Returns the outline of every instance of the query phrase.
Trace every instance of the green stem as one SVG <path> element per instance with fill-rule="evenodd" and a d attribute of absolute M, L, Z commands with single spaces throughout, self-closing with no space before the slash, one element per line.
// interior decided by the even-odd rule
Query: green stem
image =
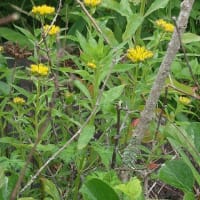
<path fill-rule="evenodd" d="M 143 17 L 144 16 L 145 8 L 145 7 L 147 0 L 141 0 L 140 13 Z"/>
<path fill-rule="evenodd" d="M 37 138 L 39 131 L 39 112 L 40 104 L 39 106 L 40 102 L 40 86 L 41 88 L 40 84 L 40 80 L 37 80 L 36 85 L 36 95 L 35 110 L 35 117 L 34 122 L 35 120 L 35 135 Z"/>
<path fill-rule="evenodd" d="M 140 13 L 141 16 L 144 16 L 145 12 L 145 6 L 147 2 L 147 0 L 141 0 Z M 136 32 L 136 39 L 137 43 L 139 43 L 141 39 L 141 35 L 142 25 L 141 25 Z"/>
<path fill-rule="evenodd" d="M 94 73 L 93 86 L 94 91 L 93 102 L 93 108 L 95 106 L 99 91 L 99 69 L 96 69 Z"/>
<path fill-rule="evenodd" d="M 165 35 L 165 32 L 161 32 L 163 33 L 160 35 L 160 37 L 157 42 L 154 48 L 153 49 L 154 52 L 158 47 L 162 39 Z"/>
<path fill-rule="evenodd" d="M 73 200 L 77 200 L 79 199 L 78 197 L 79 193 L 79 189 L 81 180 L 81 175 L 83 170 L 83 166 L 85 158 L 85 157 L 84 153 L 83 153 L 81 158 L 79 166 L 77 170 L 78 170 L 77 176 L 75 182 L 75 187 L 74 191 Z"/>

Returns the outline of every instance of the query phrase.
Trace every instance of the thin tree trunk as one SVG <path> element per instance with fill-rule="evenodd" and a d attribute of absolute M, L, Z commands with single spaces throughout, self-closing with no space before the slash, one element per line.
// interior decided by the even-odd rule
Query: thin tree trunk
<path fill-rule="evenodd" d="M 180 47 L 180 38 L 179 38 L 185 30 L 187 25 L 189 16 L 191 11 L 194 0 L 184 0 L 181 4 L 181 9 L 177 22 L 178 33 L 176 29 L 175 29 L 170 42 L 169 42 L 166 54 L 160 67 L 155 81 L 150 92 L 149 96 L 144 109 L 141 115 L 139 123 L 134 132 L 129 144 L 126 148 L 124 152 L 123 159 L 125 166 L 130 165 L 132 160 L 136 144 L 140 144 L 145 132 L 146 132 L 149 126 L 149 124 L 153 117 L 157 102 L 158 102 L 161 92 L 165 83 L 165 81 L 168 76 L 170 71 L 170 67 L 174 58 L 175 58 L 176 54 Z"/>

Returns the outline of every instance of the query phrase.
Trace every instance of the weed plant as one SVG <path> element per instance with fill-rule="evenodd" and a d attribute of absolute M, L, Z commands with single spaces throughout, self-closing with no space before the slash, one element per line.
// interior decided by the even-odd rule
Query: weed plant
<path fill-rule="evenodd" d="M 130 140 L 134 135 L 134 130 L 138 123 L 142 111 L 173 32 L 176 28 L 172 16 L 178 16 L 180 8 L 180 0 L 171 1 L 167 0 L 122 0 L 64 1 L 50 1 L 47 6 L 45 1 L 33 1 L 29 4 L 25 1 L 0 2 L 0 7 L 6 8 L 2 11 L 0 22 L 14 10 L 21 13 L 20 20 L 0 26 L 0 40 L 2 44 L 0 50 L 0 199 L 5 200 L 9 199 L 30 200 L 38 199 L 109 200 L 138 200 L 152 198 L 168 198 L 159 193 L 166 184 L 170 185 L 175 194 L 171 194 L 170 199 L 195 199 L 199 198 L 198 188 L 200 187 L 200 127 L 199 78 L 200 74 L 199 59 L 200 42 L 198 11 L 200 5 L 197 0 L 191 15 L 188 27 L 182 38 L 182 48 L 178 53 L 171 67 L 171 73 L 167 80 L 148 131 L 146 132 L 142 142 L 133 149 L 130 166 L 123 166 L 123 153 Z"/>

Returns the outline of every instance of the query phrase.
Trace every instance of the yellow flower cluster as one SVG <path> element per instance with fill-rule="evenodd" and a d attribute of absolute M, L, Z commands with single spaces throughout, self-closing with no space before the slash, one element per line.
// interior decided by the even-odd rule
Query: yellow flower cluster
<path fill-rule="evenodd" d="M 96 68 L 96 64 L 92 62 L 88 62 L 87 65 L 89 68 L 95 69 Z"/>
<path fill-rule="evenodd" d="M 49 31 L 48 34 L 51 35 L 56 35 L 59 31 L 60 33 L 60 27 L 58 26 L 52 25 L 50 29 L 50 31 L 49 29 L 50 25 L 45 25 L 43 28 L 45 33 L 46 31 L 47 33 L 48 29 Z"/>
<path fill-rule="evenodd" d="M 50 6 L 47 6 L 45 3 L 44 5 L 38 6 L 34 6 L 32 9 L 32 13 L 35 14 L 43 15 L 52 14 L 55 12 L 55 8 Z"/>
<path fill-rule="evenodd" d="M 14 99 L 13 97 L 13 101 L 15 104 L 22 105 L 26 102 L 25 101 L 23 98 L 19 97 L 15 97 Z"/>
<path fill-rule="evenodd" d="M 94 7 L 100 4 L 101 2 L 101 0 L 84 0 L 84 4 L 87 6 Z"/>
<path fill-rule="evenodd" d="M 127 53 L 127 57 L 133 62 L 140 62 L 152 57 L 153 57 L 153 52 L 148 50 L 145 47 L 137 46 L 134 48 L 132 48 L 128 49 Z"/>
<path fill-rule="evenodd" d="M 37 64 L 39 65 L 33 64 L 32 64 L 30 69 L 31 73 L 32 73 L 39 76 L 46 76 L 48 74 L 49 70 L 49 68 L 43 64 Z"/>
<path fill-rule="evenodd" d="M 179 97 L 179 102 L 185 105 L 188 105 L 191 101 L 189 98 L 182 96 Z"/>
<path fill-rule="evenodd" d="M 173 32 L 174 30 L 174 25 L 165 21 L 166 20 L 160 19 L 156 21 L 156 25 L 162 29 L 167 32 Z"/>

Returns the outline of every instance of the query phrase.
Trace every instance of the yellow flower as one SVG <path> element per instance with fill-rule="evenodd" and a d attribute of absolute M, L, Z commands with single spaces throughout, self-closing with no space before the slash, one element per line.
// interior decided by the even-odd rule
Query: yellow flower
<path fill-rule="evenodd" d="M 174 30 L 174 25 L 163 20 L 164 19 L 160 19 L 156 21 L 156 25 L 162 29 L 167 32 L 173 32 Z"/>
<path fill-rule="evenodd" d="M 134 48 L 132 48 L 128 49 L 127 53 L 127 57 L 134 62 L 140 62 L 152 57 L 153 57 L 153 52 L 148 50 L 145 47 L 137 46 Z"/>
<path fill-rule="evenodd" d="M 45 3 L 44 5 L 38 6 L 34 6 L 32 9 L 32 13 L 35 14 L 43 15 L 52 14 L 55 12 L 55 8 L 50 6 L 47 6 Z"/>
<path fill-rule="evenodd" d="M 191 101 L 189 98 L 182 96 L 179 97 L 179 102 L 185 105 L 188 105 Z"/>
<path fill-rule="evenodd" d="M 0 52 L 2 52 L 4 50 L 3 46 L 0 46 Z"/>
<path fill-rule="evenodd" d="M 60 33 L 60 27 L 58 26 L 52 25 L 50 29 L 50 31 L 49 29 L 50 25 L 45 25 L 43 28 L 45 33 L 46 31 L 47 33 L 48 29 L 49 31 L 48 34 L 51 35 L 56 35 L 59 31 Z"/>
<path fill-rule="evenodd" d="M 88 62 L 87 65 L 89 68 L 95 69 L 96 68 L 96 64 L 92 62 Z"/>
<path fill-rule="evenodd" d="M 13 97 L 13 102 L 16 104 L 22 105 L 26 102 L 25 101 L 23 98 L 19 97 L 15 97 L 14 99 Z"/>
<path fill-rule="evenodd" d="M 30 70 L 33 74 L 41 76 L 46 76 L 48 74 L 49 70 L 50 69 L 46 66 L 42 64 L 37 64 L 39 65 L 33 64 L 32 63 Z"/>
<path fill-rule="evenodd" d="M 94 7 L 100 4 L 101 2 L 101 0 L 84 0 L 84 4 L 87 6 Z"/>

